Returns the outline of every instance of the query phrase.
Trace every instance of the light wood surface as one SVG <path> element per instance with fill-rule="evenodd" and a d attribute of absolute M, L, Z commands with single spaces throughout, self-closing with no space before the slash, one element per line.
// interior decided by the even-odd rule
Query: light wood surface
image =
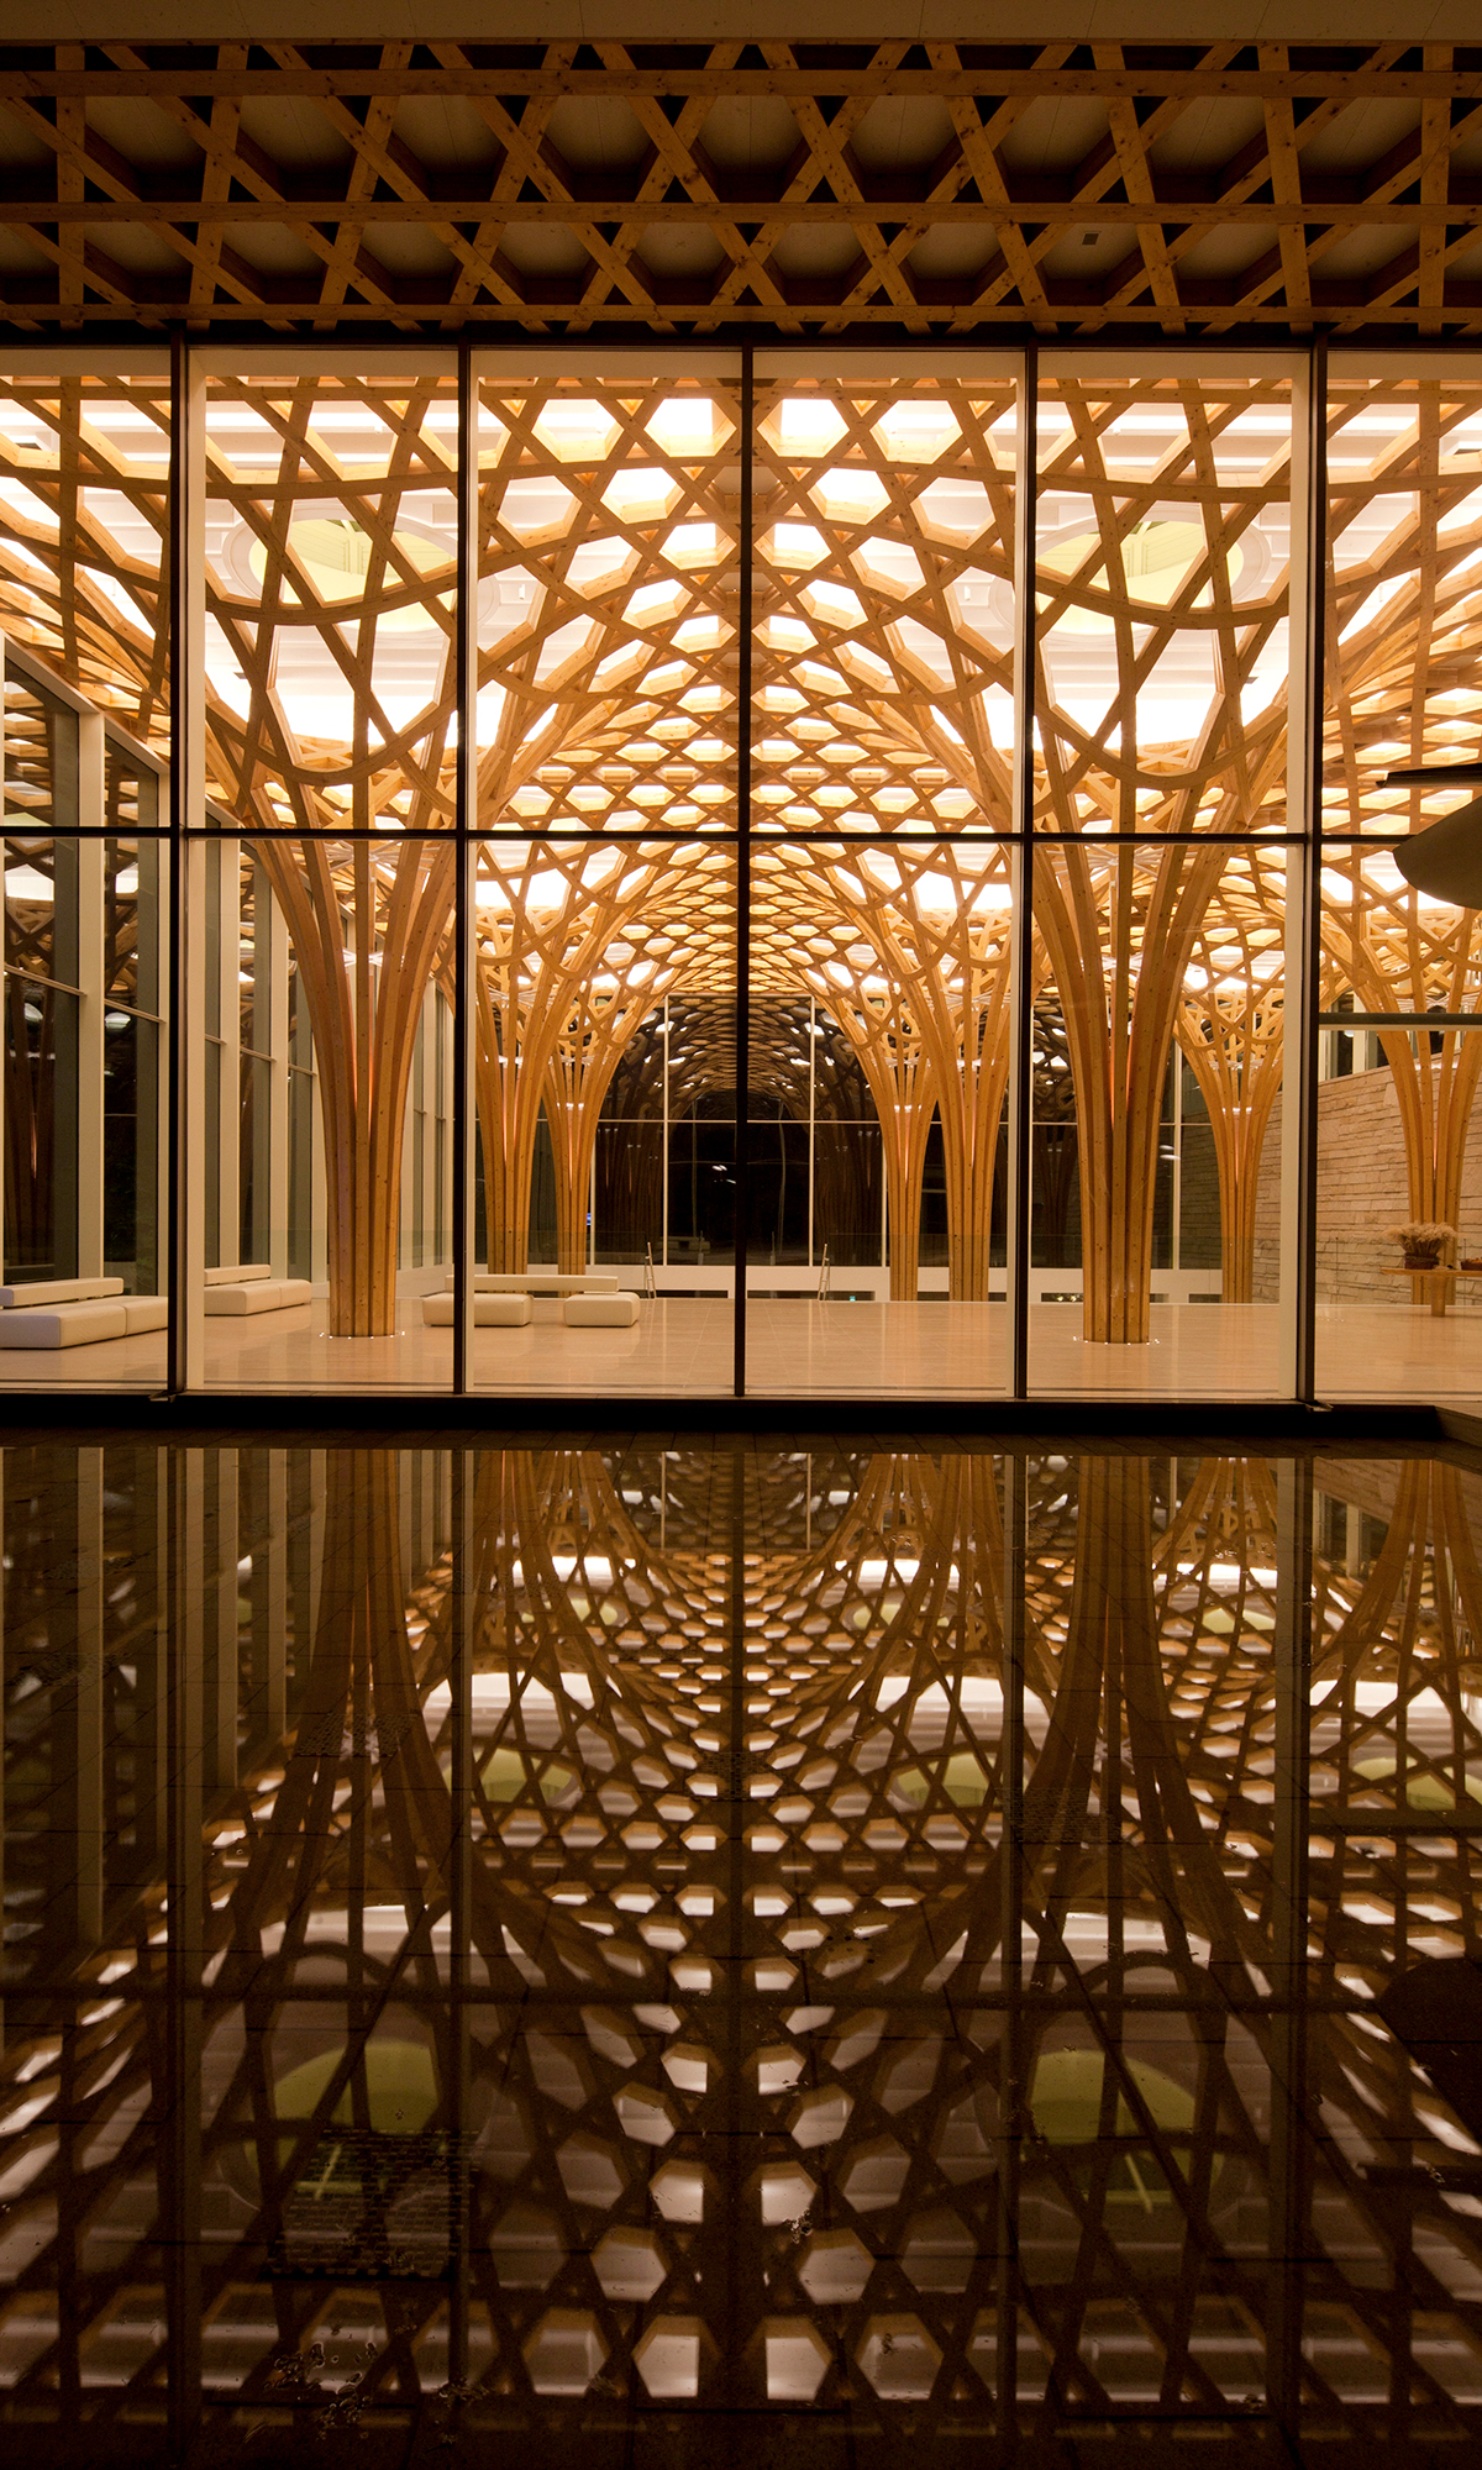
<path fill-rule="evenodd" d="M 420 41 L 354 38 L 334 52 L 316 37 L 155 45 L 39 35 L 29 0 L 25 58 L 8 77 L 3 223 L 26 271 L 21 313 L 47 332 L 187 312 L 200 327 L 460 329 L 471 320 L 542 332 L 695 332 L 748 321 L 800 334 L 882 324 L 893 331 L 1188 332 L 1469 332 L 1477 207 L 1469 189 L 1472 71 L 1456 48 L 1463 12 L 1401 28 L 1424 53 L 1318 14 L 1322 40 L 1211 39 L 1165 12 L 1158 33 L 1085 41 L 1091 18 L 1037 32 L 1024 11 L 986 47 L 912 17 L 910 35 L 855 37 L 835 13 L 809 24 L 806 44 L 772 26 L 706 21 L 678 54 L 651 30 L 642 43 L 582 22 L 592 45 L 500 25 L 502 53 L 407 22 Z"/>

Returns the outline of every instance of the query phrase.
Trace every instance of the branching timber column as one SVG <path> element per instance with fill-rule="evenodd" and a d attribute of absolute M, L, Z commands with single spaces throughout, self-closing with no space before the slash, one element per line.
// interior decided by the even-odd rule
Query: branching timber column
<path fill-rule="evenodd" d="M 1257 1182 L 1265 1136 L 1283 1073 L 1283 938 L 1280 877 L 1270 858 L 1253 851 L 1229 858 L 1215 903 L 1201 928 L 1185 973 L 1177 1026 L 1178 1043 L 1193 1071 L 1211 1123 L 1219 1181 L 1223 1301 L 1248 1303 L 1253 1297 Z"/>
<path fill-rule="evenodd" d="M 915 1299 L 921 1180 L 933 1103 L 941 1120 L 946 1179 L 951 1291 L 955 1299 L 982 1300 L 988 1292 L 992 1200 L 997 1144 L 1008 1066 L 1009 878 L 1001 855 L 989 845 L 895 843 L 859 854 L 812 844 L 764 862 L 778 871 L 797 910 L 796 937 L 806 984 L 831 1007 L 857 1049 L 882 1118 L 890 1193 L 892 1296 Z"/>
<path fill-rule="evenodd" d="M 428 985 L 452 904 L 455 859 L 452 847 L 431 836 L 400 844 L 259 841 L 255 848 L 287 920 L 313 1028 L 325 1132 L 329 1325 L 334 1336 L 388 1334 L 395 1328 L 402 1142 L 412 1056 Z"/>
<path fill-rule="evenodd" d="M 1163 1092 L 1185 973 L 1225 866 L 1225 853 L 1197 837 L 1284 825 L 1287 564 L 1289 547 L 1290 395 L 1284 380 L 1235 374 L 1184 380 L 1149 371 L 1148 376 L 1058 377 L 1041 395 L 1037 695 L 1043 740 L 1037 819 L 1075 847 L 1047 846 L 1036 862 L 1036 923 L 1049 951 L 1077 1086 L 1086 1338 L 1137 1344 L 1148 1341 L 1154 1189 Z M 1092 835 L 1127 836 L 1097 852 Z"/>
<path fill-rule="evenodd" d="M 1085 1336 L 1095 1342 L 1146 1343 L 1149 1338 L 1153 1212 L 1163 1093 L 1185 968 L 1222 870 L 1223 851 L 1191 842 L 1165 848 L 1151 866 L 1141 867 L 1130 848 L 1099 854 L 1055 847 L 1036 853 L 1036 907 L 1063 1016 L 1077 1095 Z"/>
<path fill-rule="evenodd" d="M 330 1332 L 337 1336 L 394 1332 L 403 1128 L 413 1042 L 453 899 L 452 804 L 447 752 L 452 713 L 453 405 L 450 379 L 406 373 L 373 357 L 369 374 L 272 372 L 207 380 L 208 780 L 212 792 L 248 835 L 285 915 L 312 1029 L 325 1129 Z"/>
<path fill-rule="evenodd" d="M 700 844 L 587 847 L 580 843 L 484 844 L 478 882 L 477 1075 L 491 1269 L 517 1273 L 528 1265 L 531 1178 L 541 1104 L 546 1104 L 556 1166 L 562 1267 L 580 1267 L 592 1154 L 601 1105 L 620 1055 L 642 1021 L 690 969 L 724 913 L 734 862 L 719 846 Z"/>

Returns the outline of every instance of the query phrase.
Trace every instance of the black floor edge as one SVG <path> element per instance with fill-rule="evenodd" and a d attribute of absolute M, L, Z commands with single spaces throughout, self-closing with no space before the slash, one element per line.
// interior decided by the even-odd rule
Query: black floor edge
<path fill-rule="evenodd" d="M 248 1438 L 273 1446 L 444 1446 L 450 1442 L 528 1444 L 643 1433 L 793 1445 L 810 1438 L 1009 1445 L 1071 1437 L 1084 1442 L 1202 1445 L 1218 1455 L 1239 1442 L 1256 1446 L 1482 1447 L 1482 1416 L 1415 1401 L 1346 1402 L 1318 1407 L 1267 1401 L 1168 1401 L 1073 1398 L 1026 1401 L 925 1399 L 724 1398 L 432 1397 L 417 1393 L 359 1393 L 341 1400 L 319 1394 L 291 1400 L 275 1393 L 194 1393 L 173 1398 L 118 1392 L 51 1391 L 0 1398 L 0 1445 L 14 1445 L 46 1435 L 226 1445 Z"/>

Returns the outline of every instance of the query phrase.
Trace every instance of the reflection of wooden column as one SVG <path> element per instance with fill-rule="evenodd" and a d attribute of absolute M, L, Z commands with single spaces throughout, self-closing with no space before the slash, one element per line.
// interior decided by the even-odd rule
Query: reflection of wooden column
<path fill-rule="evenodd" d="M 1036 855 L 1036 909 L 1064 1019 L 1077 1096 L 1086 1339 L 1114 1343 L 1146 1343 L 1149 1337 L 1153 1208 L 1163 1092 L 1185 972 L 1197 933 L 1223 869 L 1222 848 L 1191 842 L 1152 851 L 1045 848 Z"/>
<path fill-rule="evenodd" d="M 325 1136 L 330 1333 L 337 1336 L 390 1334 L 394 1331 L 402 1143 L 411 1060 L 424 997 L 452 905 L 454 856 L 450 837 L 337 845 L 262 840 L 256 850 L 287 918 L 311 1020 Z"/>
<path fill-rule="evenodd" d="M 76 1863 L 75 1914 L 76 1943 L 71 1958 L 80 1962 L 102 1939 L 106 1876 L 104 1605 L 104 1453 L 100 1447 L 77 1452 L 76 1656 L 74 1753 L 75 1757 L 75 1835 L 71 1850 Z"/>

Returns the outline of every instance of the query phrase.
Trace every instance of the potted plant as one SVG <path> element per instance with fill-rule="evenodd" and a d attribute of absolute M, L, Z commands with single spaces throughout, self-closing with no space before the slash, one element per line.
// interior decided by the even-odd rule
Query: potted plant
<path fill-rule="evenodd" d="M 1391 1239 L 1401 1244 L 1403 1269 L 1418 1272 L 1434 1270 L 1446 1264 L 1453 1256 L 1457 1231 L 1448 1223 L 1436 1221 L 1410 1221 L 1391 1230 Z"/>

